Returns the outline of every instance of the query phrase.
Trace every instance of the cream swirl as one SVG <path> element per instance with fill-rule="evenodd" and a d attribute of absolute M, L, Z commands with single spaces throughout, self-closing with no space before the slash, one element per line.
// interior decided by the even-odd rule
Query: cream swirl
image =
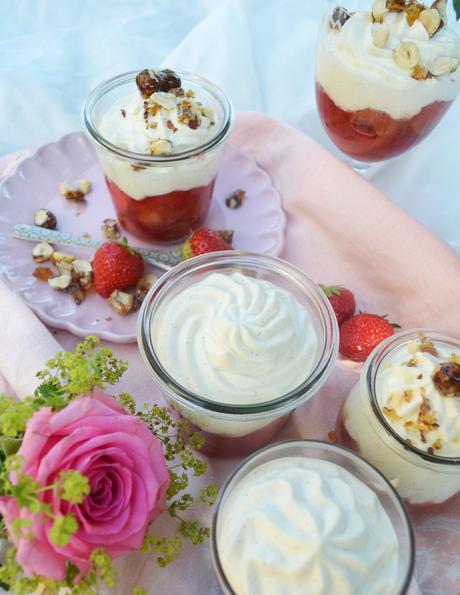
<path fill-rule="evenodd" d="M 437 389 L 432 378 L 432 374 L 439 364 L 450 360 L 452 353 L 447 347 L 436 343 L 434 353 L 420 349 L 420 343 L 413 341 L 389 354 L 377 375 L 376 386 L 377 398 L 388 422 L 398 434 L 418 448 L 444 457 L 460 457 L 460 399 L 456 397 L 445 397 Z"/>
<path fill-rule="evenodd" d="M 172 153 L 176 153 L 199 146 L 212 137 L 217 129 L 214 114 L 199 101 L 192 97 L 177 96 L 172 92 L 159 92 L 152 94 L 148 101 L 149 106 L 158 106 L 147 112 L 144 104 L 145 100 L 140 93 L 136 91 L 130 96 L 119 99 L 111 105 L 101 118 L 100 132 L 104 137 L 115 145 L 125 150 L 139 153 L 150 154 L 153 141 L 166 140 L 171 146 Z M 196 128 L 191 128 L 181 116 L 181 106 L 183 102 L 187 103 L 192 111 L 198 115 Z"/>
<path fill-rule="evenodd" d="M 217 528 L 217 547 L 224 572 L 236 595 L 266 595 L 273 592 L 291 595 L 307 592 L 312 595 L 328 595 L 332 593 L 347 595 L 362 593 L 369 595 L 390 595 L 397 592 L 398 550 L 397 538 L 391 522 L 375 493 L 348 471 L 331 462 L 300 457 L 287 457 L 268 462 L 253 470 L 230 492 L 219 513 L 220 521 Z"/>
<path fill-rule="evenodd" d="M 253 404 L 275 399 L 295 388 L 308 378 L 318 356 L 318 338 L 310 312 L 292 294 L 268 281 L 258 279 L 238 273 L 229 274 L 211 273 L 162 304 L 152 323 L 152 341 L 161 364 L 178 383 L 205 398 L 228 404 Z"/>
<path fill-rule="evenodd" d="M 317 81 L 336 105 L 347 111 L 354 111 L 368 108 L 385 112 L 396 119 L 412 117 L 424 107 L 436 101 L 453 101 L 460 90 L 460 71 L 423 80 L 416 80 L 411 77 L 411 71 L 402 68 L 397 65 L 394 58 L 394 50 L 403 42 L 416 42 L 420 55 L 420 62 L 428 67 L 438 58 L 445 57 L 460 58 L 460 40 L 456 32 L 445 26 L 431 38 L 420 21 L 416 21 L 410 27 L 404 13 L 388 13 L 384 16 L 383 24 L 373 23 L 370 13 L 365 10 L 353 14 L 345 23 L 340 31 L 328 30 L 321 35 L 317 56 Z M 376 47 L 373 39 L 373 31 L 384 26 L 390 33 L 384 48 Z"/>

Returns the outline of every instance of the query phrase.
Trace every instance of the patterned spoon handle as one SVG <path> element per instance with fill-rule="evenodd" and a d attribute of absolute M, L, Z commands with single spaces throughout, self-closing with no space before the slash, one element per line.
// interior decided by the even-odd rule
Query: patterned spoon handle
<path fill-rule="evenodd" d="M 83 247 L 92 249 L 96 249 L 103 243 L 81 236 L 74 235 L 25 224 L 16 224 L 12 229 L 12 236 L 20 239 L 39 242 L 42 241 L 52 243 Z M 161 269 L 169 270 L 184 260 L 179 249 L 151 249 L 134 247 L 142 256 L 144 260 Z"/>

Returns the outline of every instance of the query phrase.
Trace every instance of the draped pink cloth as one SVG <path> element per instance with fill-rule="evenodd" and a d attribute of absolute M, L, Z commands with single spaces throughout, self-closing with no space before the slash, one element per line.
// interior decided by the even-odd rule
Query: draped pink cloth
<path fill-rule="evenodd" d="M 239 113 L 232 141 L 254 156 L 261 167 L 270 173 L 274 184 L 281 192 L 288 219 L 285 250 L 282 257 L 300 267 L 317 282 L 346 285 L 355 292 L 359 309 L 387 315 L 404 327 L 429 327 L 458 334 L 460 327 L 460 259 L 450 248 L 371 185 L 305 135 L 273 119 L 259 113 Z M 34 373 L 59 346 L 73 349 L 78 339 L 61 330 L 54 337 L 6 287 L 0 285 L 0 370 L 2 381 L 22 397 L 34 386 Z M 412 515 L 417 541 L 416 578 L 422 593 L 452 595 L 460 592 L 460 500 L 435 510 Z M 167 592 L 173 595 L 218 594 L 219 590 L 212 568 L 209 547 L 185 547 L 185 555 L 166 570 L 159 570 L 152 559 L 138 554 L 132 554 L 121 564 L 122 576 L 117 592 L 126 594 L 137 584 L 153 594 Z M 334 427 L 338 411 L 348 391 L 357 380 L 361 365 L 339 360 L 330 379 L 321 392 L 296 411 L 288 425 L 276 439 L 299 437 L 325 439 Z M 129 360 L 129 370 L 120 383 L 119 390 L 129 390 L 141 402 L 163 399 L 144 367 L 135 345 L 112 345 L 116 355 Z M 210 472 L 206 479 L 222 482 L 240 460 L 210 460 Z M 0 175 L 11 163 L 11 157 L 0 159 Z M 169 527 L 170 520 L 166 517 L 158 520 L 157 529 Z M 14 319 L 15 324 L 8 324 L 8 319 Z M 414 584 L 413 593 L 419 592 Z"/>

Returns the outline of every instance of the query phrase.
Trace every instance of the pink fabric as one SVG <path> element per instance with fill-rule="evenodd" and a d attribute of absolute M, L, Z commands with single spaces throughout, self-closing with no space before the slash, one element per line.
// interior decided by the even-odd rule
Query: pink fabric
<path fill-rule="evenodd" d="M 296 264 L 318 282 L 344 284 L 355 291 L 359 308 L 385 314 L 405 327 L 431 327 L 457 334 L 460 327 L 458 300 L 460 293 L 460 260 L 448 247 L 364 180 L 303 134 L 261 114 L 239 114 L 232 140 L 254 155 L 260 165 L 268 171 L 283 196 L 288 219 L 284 258 Z M 460 564 L 458 557 L 460 542 L 460 504 L 458 500 L 434 512 L 413 515 L 417 542 L 417 558 L 416 575 L 420 589 L 425 594 L 451 595 L 460 592 Z M 120 566 L 124 578 L 116 592 L 125 593 L 138 584 L 150 592 L 167 592 L 172 595 L 217 594 L 219 590 L 212 569 L 209 548 L 185 547 L 185 555 L 165 571 L 159 570 L 151 559 L 145 559 L 140 555 L 130 555 Z M 334 426 L 340 405 L 357 379 L 361 365 L 339 360 L 328 383 L 311 401 L 296 411 L 289 424 L 276 439 L 300 437 L 325 439 Z M 140 401 L 162 401 L 159 391 L 145 369 L 134 345 L 112 345 L 117 355 L 129 360 L 129 369 L 117 389 L 131 391 Z M 210 460 L 210 473 L 206 479 L 222 482 L 240 460 Z M 56 338 L 66 348 L 73 349 L 78 340 L 65 332 L 58 332 Z M 169 528 L 170 520 L 165 514 L 156 521 L 156 533 Z M 52 338 L 43 327 L 41 338 L 45 347 Z M 0 372 L 4 364 L 0 359 Z"/>

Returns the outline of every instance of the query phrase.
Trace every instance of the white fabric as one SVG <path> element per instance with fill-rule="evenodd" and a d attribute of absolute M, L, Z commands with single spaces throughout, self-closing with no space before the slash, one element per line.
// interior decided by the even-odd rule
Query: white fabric
<path fill-rule="evenodd" d="M 230 95 L 236 108 L 265 111 L 301 129 L 335 152 L 320 123 L 316 111 L 314 93 L 314 60 L 317 29 L 324 3 L 310 0 L 103 0 L 96 2 L 89 0 L 23 0 L 14 3 L 1 0 L 0 5 L 4 8 L 0 22 L 0 155 L 28 146 L 35 146 L 55 140 L 71 130 L 80 128 L 80 109 L 85 96 L 98 82 L 121 72 L 161 64 L 197 72 L 219 83 Z M 405 155 L 375 167 L 372 179 L 376 185 L 404 208 L 445 239 L 460 253 L 460 202 L 457 197 L 460 184 L 459 150 L 460 104 L 459 99 L 431 136 L 420 145 Z M 369 6 L 370 0 L 343 0 L 343 4 Z"/>

